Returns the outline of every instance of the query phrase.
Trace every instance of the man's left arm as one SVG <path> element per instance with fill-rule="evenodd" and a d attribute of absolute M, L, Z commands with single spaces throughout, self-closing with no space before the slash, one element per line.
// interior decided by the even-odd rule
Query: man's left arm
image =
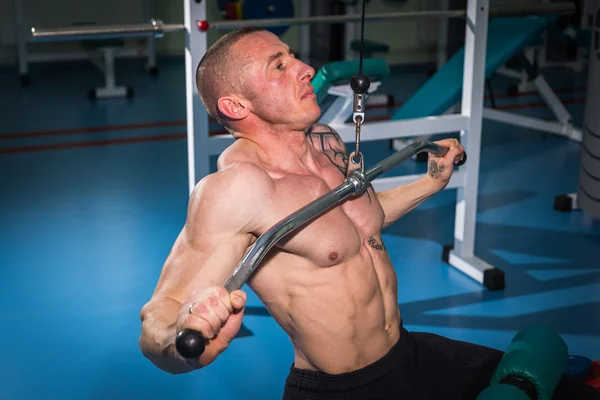
<path fill-rule="evenodd" d="M 449 182 L 454 169 L 454 165 L 462 159 L 463 155 L 464 149 L 456 139 L 444 139 L 435 143 L 450 148 L 445 157 L 437 157 L 432 154 L 429 154 L 427 174 L 419 180 L 386 191 L 378 192 L 377 196 L 385 214 L 384 227 L 387 227 L 418 206 L 433 195 L 445 188 Z"/>

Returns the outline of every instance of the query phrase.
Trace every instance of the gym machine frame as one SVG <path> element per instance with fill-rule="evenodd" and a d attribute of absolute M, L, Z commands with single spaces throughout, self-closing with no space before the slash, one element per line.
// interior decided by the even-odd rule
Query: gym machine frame
<path fill-rule="evenodd" d="M 33 30 L 29 36 L 25 28 L 25 13 L 23 7 L 23 0 L 13 0 L 13 18 L 15 25 L 15 35 L 20 79 L 22 84 L 28 85 L 30 80 L 29 73 L 29 61 L 56 59 L 57 58 L 47 54 L 31 56 L 28 51 L 28 44 L 45 41 L 46 42 L 70 41 L 88 39 L 97 39 L 93 36 L 86 37 L 75 35 L 61 35 L 60 32 L 75 28 L 71 27 L 63 29 L 45 30 L 44 36 L 35 36 Z M 129 95 L 129 88 L 116 86 L 115 82 L 114 61 L 116 55 L 137 56 L 139 51 L 135 49 L 130 51 L 118 51 L 113 47 L 108 46 L 101 49 L 103 56 L 101 61 L 87 53 L 87 57 L 105 76 L 105 86 L 95 89 L 96 96 L 100 98 L 109 97 L 120 97 Z M 133 37 L 146 37 L 145 51 L 146 61 L 146 70 L 151 73 L 156 73 L 156 55 L 155 36 L 149 32 L 145 34 L 139 33 Z M 152 4 L 152 0 L 142 0 L 142 4 L 144 18 L 150 19 Z M 110 36 L 116 38 L 132 37 L 128 29 L 132 25 L 121 25 L 121 35 Z M 78 53 L 59 57 L 58 59 L 66 59 L 78 58 L 82 56 Z M 97 29 L 103 28 L 100 26 L 93 26 Z M 113 30 L 119 26 L 109 27 Z"/>
<path fill-rule="evenodd" d="M 504 273 L 478 257 L 474 254 L 482 124 L 485 77 L 484 71 L 487 42 L 488 19 L 490 15 L 499 16 L 571 12 L 576 9 L 570 2 L 527 8 L 511 8 L 489 9 L 489 0 L 469 0 L 466 10 L 453 10 L 434 12 L 423 11 L 366 15 L 366 20 L 377 20 L 462 17 L 466 19 L 465 50 L 463 76 L 462 99 L 460 113 L 405 120 L 369 123 L 368 118 L 361 128 L 363 141 L 370 141 L 403 137 L 429 136 L 434 134 L 460 132 L 460 140 L 469 156 L 469 162 L 456 171 L 447 188 L 457 188 L 457 198 L 455 212 L 454 243 L 444 248 L 443 260 L 490 290 L 500 290 L 504 288 Z M 188 151 L 188 180 L 190 194 L 198 181 L 210 173 L 210 157 L 219 154 L 234 141 L 230 135 L 209 136 L 209 117 L 196 90 L 195 79 L 196 68 L 208 48 L 206 30 L 211 29 L 229 30 L 244 26 L 266 26 L 297 25 L 315 23 L 340 23 L 360 20 L 360 15 L 306 17 L 301 18 L 207 22 L 206 1 L 184 1 L 184 25 L 164 25 L 159 21 L 154 24 L 130 25 L 131 34 L 146 29 L 142 34 L 150 34 L 160 37 L 164 32 L 182 30 L 186 32 L 185 46 L 186 104 Z M 32 30 L 33 38 L 80 36 L 104 38 L 117 33 L 117 27 L 87 27 L 53 32 Z M 374 179 L 372 183 L 377 192 L 406 184 L 419 179 L 424 175 L 412 175 Z M 344 129 L 340 134 L 344 142 L 354 142 L 354 131 Z M 126 32 L 126 26 L 118 29 L 120 36 Z"/>
<path fill-rule="evenodd" d="M 440 133 L 460 132 L 460 139 L 469 157 L 469 162 L 453 175 L 448 188 L 457 188 L 457 199 L 455 217 L 454 244 L 444 248 L 443 260 L 492 291 L 504 289 L 504 273 L 478 257 L 474 253 L 482 121 L 485 80 L 484 74 L 489 11 L 489 0 L 468 0 L 467 10 L 453 10 L 437 12 L 394 13 L 367 15 L 366 21 L 400 18 L 437 18 L 466 17 L 465 53 L 461 113 L 457 114 L 400 121 L 369 123 L 368 117 L 362 127 L 361 140 L 368 141 L 406 137 L 427 136 Z M 229 135 L 209 137 L 208 118 L 194 85 L 188 85 L 188 125 L 189 185 L 190 192 L 199 179 L 209 173 L 209 156 L 218 154 L 233 142 Z M 231 29 L 242 26 L 266 26 L 273 24 L 330 23 L 356 21 L 360 19 L 358 15 L 302 18 L 276 21 L 263 20 L 233 21 L 218 22 L 213 24 L 206 23 L 206 9 L 203 3 L 186 2 L 186 26 L 191 29 L 188 33 L 188 45 L 186 53 L 186 72 L 188 79 L 192 78 L 194 69 L 207 49 L 206 36 L 193 27 L 197 23 L 205 22 L 204 29 Z M 397 177 L 378 178 L 372 182 L 375 190 L 380 191 L 406 184 L 419 179 L 423 175 L 409 175 Z M 338 130 L 344 142 L 353 142 L 353 129 Z M 522 14 L 523 10 L 511 10 L 503 8 L 505 15 Z M 548 7 L 546 11 L 555 12 L 558 8 Z M 501 10 L 494 10 L 494 15 L 502 15 Z M 540 7 L 530 11 L 540 13 Z"/>

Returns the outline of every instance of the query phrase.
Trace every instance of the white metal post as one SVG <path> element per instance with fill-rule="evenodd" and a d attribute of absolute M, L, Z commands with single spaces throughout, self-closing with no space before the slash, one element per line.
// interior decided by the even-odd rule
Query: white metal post
<path fill-rule="evenodd" d="M 483 102 L 485 79 L 485 65 L 487 46 L 487 33 L 489 0 L 469 0 L 467 10 L 464 67 L 461 114 L 468 118 L 467 129 L 461 132 L 461 141 L 469 157 L 469 162 L 465 164 L 467 172 L 467 181 L 464 188 L 458 190 L 456 227 L 455 234 L 455 249 L 458 254 L 466 256 L 473 255 L 474 249 L 476 211 L 478 188 Z"/>
<path fill-rule="evenodd" d="M 184 21 L 186 36 L 185 65 L 186 83 L 186 107 L 187 129 L 188 165 L 189 190 L 190 194 L 197 182 L 209 173 L 209 128 L 208 115 L 196 89 L 195 74 L 198 64 L 207 50 L 207 33 L 199 30 L 196 22 L 206 20 L 206 1 L 184 0 Z"/>
<path fill-rule="evenodd" d="M 28 63 L 26 43 L 27 43 L 25 36 L 24 28 L 23 15 L 23 8 L 21 0 L 13 0 L 13 10 L 15 21 L 15 32 L 17 43 L 17 51 L 19 67 L 19 73 L 21 76 L 21 78 L 25 78 L 28 73 Z"/>
<path fill-rule="evenodd" d="M 481 137 L 485 80 L 485 68 L 487 45 L 487 34 L 489 10 L 489 0 L 469 0 L 467 8 L 464 67 L 461 115 L 467 118 L 467 128 L 461 131 L 461 141 L 468 156 L 468 162 L 463 166 L 465 173 L 464 186 L 458 188 L 455 221 L 454 246 L 448 257 L 448 262 L 455 267 L 492 290 L 504 288 L 504 276 L 502 272 L 474 256 L 476 221 L 481 142 Z"/>

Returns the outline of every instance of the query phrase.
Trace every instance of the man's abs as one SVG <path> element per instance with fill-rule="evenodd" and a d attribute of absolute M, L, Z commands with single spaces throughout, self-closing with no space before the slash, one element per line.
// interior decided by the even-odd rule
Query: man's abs
<path fill-rule="evenodd" d="M 365 241 L 358 252 L 347 260 L 334 266 L 323 267 L 289 253 L 278 251 L 257 272 L 249 283 L 277 321 L 290 337 L 295 349 L 295 368 L 318 370 L 332 374 L 342 373 L 358 369 L 372 363 L 385 355 L 399 338 L 400 315 L 397 304 L 396 277 L 387 254 L 373 248 Z"/>

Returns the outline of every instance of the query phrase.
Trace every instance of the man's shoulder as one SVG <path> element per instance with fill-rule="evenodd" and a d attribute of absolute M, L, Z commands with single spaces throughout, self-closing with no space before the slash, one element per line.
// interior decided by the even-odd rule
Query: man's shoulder
<path fill-rule="evenodd" d="M 203 221 L 203 225 L 212 226 L 219 225 L 221 229 L 236 229 L 249 226 L 249 221 L 254 220 L 254 215 L 266 204 L 273 194 L 274 182 L 266 172 L 257 166 L 250 163 L 239 162 L 229 165 L 228 167 L 206 176 L 196 185 L 189 199 L 188 214 L 189 221 Z"/>
<path fill-rule="evenodd" d="M 240 194 L 251 196 L 253 192 L 246 192 L 252 189 L 263 192 L 273 185 L 273 181 L 267 172 L 262 168 L 252 162 L 240 161 L 236 161 L 223 166 L 216 172 L 208 175 L 201 180 L 197 185 L 194 192 L 206 196 L 219 195 L 222 199 L 227 196 Z"/>
<path fill-rule="evenodd" d="M 308 129 L 306 134 L 308 140 L 312 145 L 315 148 L 320 151 L 346 152 L 346 148 L 342 139 L 336 130 L 327 124 L 314 124 Z"/>

